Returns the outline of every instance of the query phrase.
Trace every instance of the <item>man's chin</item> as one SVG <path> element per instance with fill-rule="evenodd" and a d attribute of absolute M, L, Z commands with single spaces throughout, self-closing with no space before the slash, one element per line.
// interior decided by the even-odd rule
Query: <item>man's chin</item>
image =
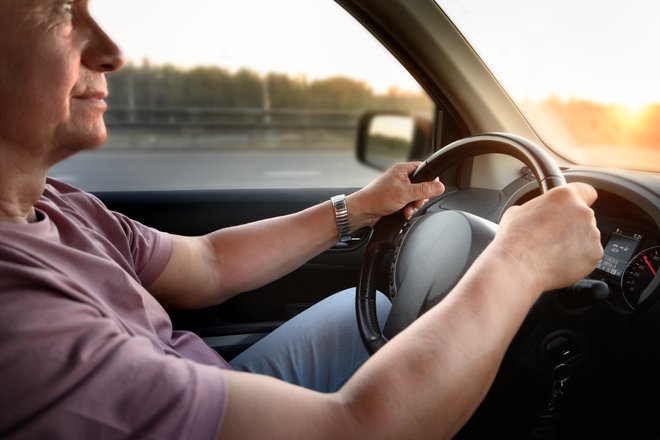
<path fill-rule="evenodd" d="M 95 150 L 101 148 L 105 143 L 107 139 L 107 134 L 104 132 L 103 136 L 101 136 L 89 144 L 85 149 L 90 150 Z"/>
<path fill-rule="evenodd" d="M 84 149 L 92 148 L 93 149 L 103 145 L 107 138 L 107 129 L 102 118 L 91 123 L 89 122 L 81 124 L 73 124 L 72 127 L 64 132 L 63 140 L 68 138 L 71 143 L 79 145 Z"/>
<path fill-rule="evenodd" d="M 102 136 L 86 137 L 77 141 L 72 142 L 69 144 L 69 148 L 72 152 L 74 154 L 79 151 L 92 150 L 98 149 L 104 145 L 107 138 L 107 134 Z"/>
<path fill-rule="evenodd" d="M 58 136 L 58 146 L 55 160 L 58 162 L 67 158 L 79 152 L 84 151 L 96 150 L 103 146 L 107 139 L 107 132 L 104 125 L 102 129 L 98 128 L 94 130 L 88 131 L 83 133 L 79 132 L 76 133 L 70 132 L 62 136 Z"/>

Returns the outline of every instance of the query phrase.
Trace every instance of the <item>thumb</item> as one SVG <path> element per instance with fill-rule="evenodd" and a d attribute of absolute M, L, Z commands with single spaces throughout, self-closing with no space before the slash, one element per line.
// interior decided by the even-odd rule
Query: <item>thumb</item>
<path fill-rule="evenodd" d="M 429 181 L 418 183 L 412 185 L 412 197 L 416 200 L 420 200 L 427 199 L 441 195 L 445 191 L 445 186 L 436 177 L 436 179 Z"/>

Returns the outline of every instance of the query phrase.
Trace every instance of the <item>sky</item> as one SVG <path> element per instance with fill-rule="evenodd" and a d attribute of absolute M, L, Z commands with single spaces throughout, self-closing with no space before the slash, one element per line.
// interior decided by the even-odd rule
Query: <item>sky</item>
<path fill-rule="evenodd" d="M 197 65 L 218 65 L 234 70 L 246 68 L 262 73 L 272 72 L 283 73 L 296 77 L 304 76 L 311 80 L 339 75 L 348 76 L 369 82 L 375 91 L 384 92 L 393 85 L 402 90 L 419 91 L 419 86 L 388 52 L 344 10 L 331 0 L 94 0 L 89 3 L 93 14 L 105 29 L 119 44 L 128 59 L 138 63 L 146 57 L 156 64 L 170 63 L 185 67 Z"/>
<path fill-rule="evenodd" d="M 660 103 L 660 59 L 657 48 L 660 44 L 660 3 L 656 0 L 437 0 L 465 33 L 506 87 L 518 98 L 539 99 L 551 93 L 561 98 L 580 97 L 603 103 L 624 104 L 632 108 L 638 108 L 650 104 Z"/>
<path fill-rule="evenodd" d="M 344 75 L 369 82 L 377 92 L 385 92 L 391 85 L 403 90 L 419 91 L 419 87 L 410 76 L 376 40 L 332 0 L 91 0 L 92 11 L 113 38 L 117 40 L 128 58 L 138 63 L 146 57 L 156 64 L 170 63 L 185 67 L 197 65 L 218 65 L 234 70 L 246 67 L 260 73 L 275 72 L 315 79 Z M 656 48 L 660 43 L 660 27 L 656 23 L 660 13 L 660 2 L 653 0 L 437 0 L 464 32 L 514 98 L 539 100 L 552 96 L 568 99 L 578 97 L 604 103 L 621 103 L 633 108 L 660 102 L 660 59 Z"/>

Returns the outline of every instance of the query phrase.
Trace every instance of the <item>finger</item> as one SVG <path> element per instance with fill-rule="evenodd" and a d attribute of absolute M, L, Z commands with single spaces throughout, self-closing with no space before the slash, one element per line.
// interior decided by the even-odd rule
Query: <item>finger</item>
<path fill-rule="evenodd" d="M 402 211 L 405 220 L 409 220 L 415 212 L 416 211 L 415 207 L 411 204 L 409 204 L 404 207 Z"/>
<path fill-rule="evenodd" d="M 427 203 L 429 199 L 427 198 L 428 199 L 423 199 L 415 201 L 412 205 L 413 205 L 414 209 L 419 209 Z"/>
<path fill-rule="evenodd" d="M 596 190 L 590 185 L 580 182 L 574 182 L 568 184 L 581 199 L 590 207 L 596 200 L 598 196 Z"/>
<path fill-rule="evenodd" d="M 427 200 L 417 200 L 419 201 L 412 202 L 403 207 L 402 212 L 405 220 L 409 220 L 423 205 Z"/>
<path fill-rule="evenodd" d="M 413 168 L 413 170 L 419 167 L 423 162 L 421 161 L 412 161 L 405 163 L 408 165 L 412 168 Z"/>
<path fill-rule="evenodd" d="M 411 161 L 413 162 L 408 162 L 396 164 L 394 167 L 397 168 L 409 178 L 411 177 L 414 172 L 419 166 L 423 162 L 417 161 Z"/>

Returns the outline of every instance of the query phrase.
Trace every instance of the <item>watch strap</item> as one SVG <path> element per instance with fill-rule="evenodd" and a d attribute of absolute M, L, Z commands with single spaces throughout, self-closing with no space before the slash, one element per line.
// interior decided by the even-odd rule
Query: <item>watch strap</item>
<path fill-rule="evenodd" d="M 343 243 L 350 241 L 352 238 L 348 218 L 348 213 L 345 194 L 342 194 L 331 197 L 332 206 L 333 206 L 338 233 L 339 241 Z"/>

